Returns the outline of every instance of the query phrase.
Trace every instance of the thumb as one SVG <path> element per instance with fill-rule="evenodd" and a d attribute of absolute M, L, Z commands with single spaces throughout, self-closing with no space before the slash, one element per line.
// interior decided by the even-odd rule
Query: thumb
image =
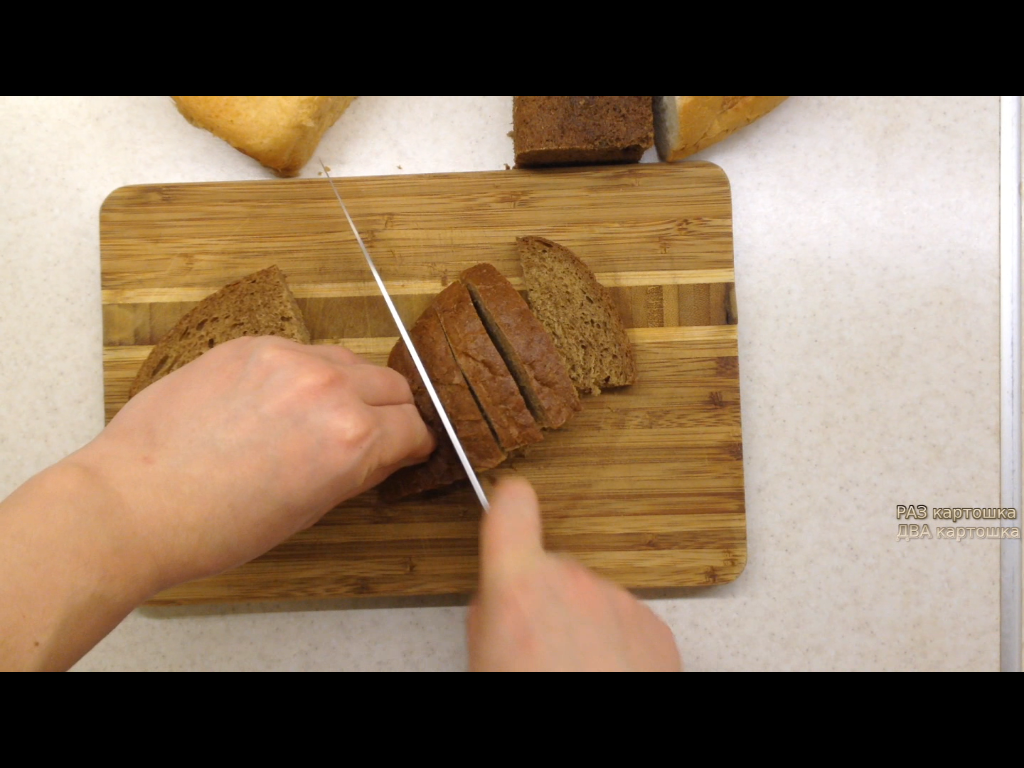
<path fill-rule="evenodd" d="M 529 482 L 521 478 L 510 478 L 500 482 L 495 489 L 489 511 L 482 516 L 480 543 L 481 573 L 481 584 L 519 571 L 535 561 L 543 552 L 541 516 L 537 496 Z"/>

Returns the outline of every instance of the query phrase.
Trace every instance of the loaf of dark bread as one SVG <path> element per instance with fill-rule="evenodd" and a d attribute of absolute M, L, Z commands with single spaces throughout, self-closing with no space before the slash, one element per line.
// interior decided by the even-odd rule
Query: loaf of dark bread
<path fill-rule="evenodd" d="M 513 104 L 513 134 L 516 166 L 533 166 L 636 162 L 654 142 L 653 105 L 652 96 L 515 96 Z"/>

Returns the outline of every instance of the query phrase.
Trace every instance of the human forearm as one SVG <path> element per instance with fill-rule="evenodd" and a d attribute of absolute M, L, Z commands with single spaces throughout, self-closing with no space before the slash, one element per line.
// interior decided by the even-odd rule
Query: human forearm
<path fill-rule="evenodd" d="M 395 371 L 370 364 L 344 348 L 307 346 L 270 337 L 238 339 L 220 346 L 159 381 L 131 400 L 91 444 L 31 480 L 0 505 L 0 668 L 64 668 L 71 665 L 142 600 L 160 589 L 227 570 L 258 556 L 296 532 L 311 525 L 333 506 L 375 485 L 396 469 L 428 457 L 435 441 L 416 410 L 407 381 Z"/>
<path fill-rule="evenodd" d="M 129 613 L 158 588 L 155 573 L 144 553 L 136 547 L 133 530 L 125 521 L 118 497 L 72 456 L 32 478 L 0 504 L 0 669 L 67 669 Z"/>

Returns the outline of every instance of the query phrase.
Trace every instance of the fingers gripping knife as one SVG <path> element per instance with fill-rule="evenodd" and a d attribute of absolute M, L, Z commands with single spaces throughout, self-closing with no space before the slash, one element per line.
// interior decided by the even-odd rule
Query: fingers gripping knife
<path fill-rule="evenodd" d="M 321 160 L 323 171 L 341 207 L 387 306 L 432 402 L 481 505 L 485 511 L 489 510 L 489 504 L 479 480 L 451 423 L 426 370 L 387 290 L 371 256 L 366 247 L 326 167 Z"/>

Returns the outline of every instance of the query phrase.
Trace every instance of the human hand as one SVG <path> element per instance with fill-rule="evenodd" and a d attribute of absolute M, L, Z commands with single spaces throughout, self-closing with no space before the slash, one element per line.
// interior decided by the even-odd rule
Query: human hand
<path fill-rule="evenodd" d="M 276 337 L 243 337 L 212 349 L 197 360 L 154 383 L 129 401 L 96 440 L 66 460 L 84 468 L 119 500 L 135 546 L 148 563 L 157 589 L 225 570 L 256 557 L 294 533 L 315 523 L 333 506 L 377 484 L 396 469 L 426 459 L 435 441 L 416 410 L 407 381 L 394 370 L 370 364 L 342 347 L 302 345 Z"/>
<path fill-rule="evenodd" d="M 672 632 L 653 612 L 622 588 L 602 578 L 572 559 L 543 551 L 541 521 L 537 497 L 527 481 L 512 478 L 498 485 L 489 511 L 482 518 L 480 546 L 481 567 L 479 592 L 470 608 L 468 627 L 470 669 L 477 671 L 681 671 L 681 661 Z"/>

